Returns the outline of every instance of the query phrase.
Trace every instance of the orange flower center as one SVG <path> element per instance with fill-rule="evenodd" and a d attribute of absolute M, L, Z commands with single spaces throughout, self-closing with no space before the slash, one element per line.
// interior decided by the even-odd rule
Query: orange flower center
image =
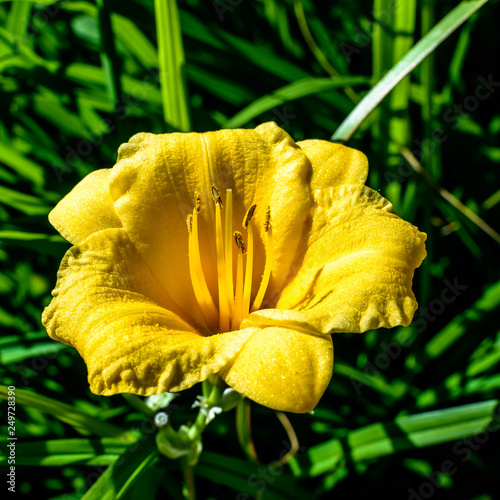
<path fill-rule="evenodd" d="M 266 259 L 262 279 L 256 295 L 251 306 L 253 265 L 254 261 L 254 224 L 252 220 L 257 205 L 252 205 L 247 211 L 243 221 L 243 227 L 248 235 L 246 245 L 242 233 L 238 231 L 232 232 L 233 198 L 231 189 L 226 190 L 225 205 L 218 189 L 213 185 L 211 191 L 216 210 L 215 217 L 215 236 L 217 264 L 218 304 L 215 303 L 207 285 L 201 262 L 199 239 L 198 216 L 201 210 L 201 197 L 196 195 L 194 211 L 187 218 L 189 238 L 189 264 L 191 280 L 195 296 L 202 312 L 208 328 L 213 331 L 224 332 L 238 329 L 241 323 L 250 312 L 260 308 L 270 281 L 273 243 L 269 206 L 266 215 L 265 225 L 266 237 Z M 236 276 L 233 280 L 233 244 L 237 246 Z M 224 222 L 222 214 L 223 210 L 225 213 Z"/>

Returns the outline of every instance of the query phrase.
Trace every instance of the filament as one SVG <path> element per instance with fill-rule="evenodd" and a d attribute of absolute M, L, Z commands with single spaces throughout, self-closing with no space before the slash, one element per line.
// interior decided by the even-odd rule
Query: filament
<path fill-rule="evenodd" d="M 270 209 L 269 206 L 266 214 L 265 229 L 267 235 L 266 240 L 266 261 L 263 276 L 256 296 L 251 309 L 252 312 L 259 309 L 261 305 L 268 287 L 270 279 L 273 260 L 273 242 Z"/>
<path fill-rule="evenodd" d="M 219 310 L 219 324 L 220 332 L 225 332 L 229 331 L 229 323 L 230 317 L 228 295 L 227 290 L 225 253 L 224 246 L 224 236 L 222 226 L 222 216 L 221 212 L 223 204 L 218 189 L 214 186 L 211 187 L 212 195 L 216 205 L 216 244 L 217 260 L 218 282 Z"/>

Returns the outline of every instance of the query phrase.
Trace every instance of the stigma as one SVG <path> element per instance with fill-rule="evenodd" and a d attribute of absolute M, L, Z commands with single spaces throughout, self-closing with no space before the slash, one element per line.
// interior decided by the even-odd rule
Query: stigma
<path fill-rule="evenodd" d="M 271 217 L 270 208 L 267 208 L 264 225 L 266 235 L 265 248 L 266 256 L 260 284 L 256 294 L 252 298 L 252 284 L 254 268 L 254 217 L 256 205 L 250 205 L 241 224 L 247 236 L 239 231 L 233 231 L 233 194 L 231 189 L 226 189 L 224 202 L 217 186 L 211 186 L 212 200 L 208 201 L 215 204 L 215 226 L 211 232 L 214 236 L 216 253 L 217 283 L 217 297 L 213 297 L 207 284 L 201 261 L 199 238 L 199 215 L 203 208 L 203 203 L 200 195 L 196 193 L 195 196 L 193 213 L 187 216 L 187 226 L 189 237 L 189 270 L 195 298 L 202 312 L 207 328 L 215 334 L 239 329 L 241 323 L 250 312 L 257 310 L 261 307 L 270 281 L 273 249 Z M 237 249 L 235 275 L 233 271 L 233 255 L 234 245 Z"/>

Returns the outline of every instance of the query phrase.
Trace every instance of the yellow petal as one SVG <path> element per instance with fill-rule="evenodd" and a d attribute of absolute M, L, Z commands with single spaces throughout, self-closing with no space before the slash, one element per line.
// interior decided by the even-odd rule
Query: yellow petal
<path fill-rule="evenodd" d="M 317 404 L 327 387 L 331 377 L 333 364 L 333 344 L 330 336 L 319 336 L 279 327 L 269 327 L 258 330 L 252 327 L 246 330 L 256 330 L 234 361 L 221 370 L 220 375 L 226 383 L 237 391 L 262 405 L 278 410 L 299 413 L 311 411 Z"/>
<path fill-rule="evenodd" d="M 75 245 L 80 243 L 93 233 L 105 229 L 122 227 L 121 223 L 116 214 L 109 192 L 109 179 L 110 169 L 102 169 L 92 172 L 87 176 L 64 198 L 58 204 L 49 215 L 49 220 L 62 236 Z"/>
<path fill-rule="evenodd" d="M 147 395 L 185 389 L 215 373 L 236 355 L 252 332 L 240 335 L 236 332 L 204 337 L 183 319 L 184 312 L 177 310 L 165 290 L 152 274 L 123 229 L 111 229 L 96 233 L 68 251 L 61 265 L 53 300 L 44 312 L 43 322 L 52 338 L 75 347 L 86 362 L 91 389 L 95 394 L 108 395 L 125 392 Z"/>
<path fill-rule="evenodd" d="M 116 211 L 132 241 L 160 281 L 168 290 L 175 302 L 189 307 L 198 323 L 200 315 L 189 276 L 186 218 L 192 212 L 196 193 L 201 194 L 200 231 L 200 247 L 204 274 L 213 297 L 217 297 L 217 279 L 215 233 L 215 210 L 210 187 L 216 185 L 223 194 L 227 188 L 233 190 L 233 213 L 234 229 L 239 229 L 248 208 L 253 204 L 258 205 L 253 220 L 257 229 L 253 290 L 255 295 L 264 268 L 265 252 L 263 246 L 266 207 L 271 206 L 274 241 L 274 262 L 272 287 L 279 289 L 285 278 L 297 247 L 310 206 L 310 163 L 288 134 L 274 124 L 268 123 L 251 130 L 225 130 L 200 134 L 139 134 L 120 147 L 118 161 L 111 176 L 110 189 Z M 234 246 L 234 262 L 236 266 L 236 246 Z"/>
<path fill-rule="evenodd" d="M 299 328 L 309 328 L 317 332 L 361 332 L 375 328 L 409 324 L 417 306 L 411 287 L 414 269 L 419 266 L 425 256 L 425 235 L 412 225 L 391 212 L 392 207 L 390 203 L 370 188 L 359 186 L 343 186 L 314 192 L 314 208 L 309 232 L 301 243 L 301 249 L 290 271 L 290 277 L 276 306 L 278 310 L 258 311 L 249 316 L 243 326 L 263 326 L 269 324 Z"/>
<path fill-rule="evenodd" d="M 359 184 L 364 185 L 366 181 L 368 173 L 368 161 L 365 155 L 359 151 L 342 145 L 321 140 L 307 140 L 296 143 L 306 155 L 312 164 L 311 188 L 313 191 L 319 189 L 347 184 Z"/>

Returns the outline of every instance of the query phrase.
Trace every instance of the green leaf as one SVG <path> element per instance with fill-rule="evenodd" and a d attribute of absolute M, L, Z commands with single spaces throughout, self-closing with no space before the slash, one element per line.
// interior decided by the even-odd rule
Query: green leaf
<path fill-rule="evenodd" d="M 44 170 L 42 166 L 24 156 L 8 145 L 0 143 L 0 162 L 4 163 L 14 170 L 20 177 L 27 179 L 33 183 L 36 187 L 42 187 L 44 182 Z"/>
<path fill-rule="evenodd" d="M 156 27 L 158 46 L 158 55 L 164 116 L 166 122 L 169 128 L 178 131 L 187 132 L 191 130 L 190 111 L 185 76 L 185 61 L 177 3 L 173 0 L 155 0 Z"/>
<path fill-rule="evenodd" d="M 429 361 L 438 358 L 463 337 L 468 331 L 477 329 L 477 325 L 487 314 L 495 311 L 500 305 L 500 281 L 486 288 L 483 296 L 468 309 L 454 318 L 428 342 L 422 351 L 409 356 L 406 361 L 406 365 L 415 373 L 419 373 Z M 465 286 L 458 281 L 457 281 L 458 285 Z"/>
<path fill-rule="evenodd" d="M 324 78 L 309 78 L 298 80 L 256 100 L 238 113 L 224 124 L 224 128 L 237 128 L 246 124 L 254 118 L 276 107 L 284 104 L 290 101 L 345 86 L 350 85 L 356 85 L 370 83 L 366 77 L 358 76 L 352 77 Z"/>
<path fill-rule="evenodd" d="M 346 439 L 348 447 L 344 447 L 340 441 L 336 439 L 324 442 L 309 449 L 307 455 L 309 462 L 309 475 L 314 477 L 345 465 L 345 460 L 352 460 L 356 462 L 371 460 L 405 450 L 430 446 L 459 439 L 483 432 L 493 420 L 499 421 L 498 408 L 498 400 L 492 400 L 413 415 L 400 417 L 389 423 L 377 423 L 349 432 Z"/>
<path fill-rule="evenodd" d="M 24 214 L 32 216 L 37 215 L 46 215 L 49 213 L 50 209 L 43 201 L 38 198 L 0 185 L 0 203 L 10 206 L 24 213 Z"/>
<path fill-rule="evenodd" d="M 82 498 L 82 500 L 118 500 L 122 499 L 129 489 L 138 478 L 155 464 L 159 457 L 159 453 L 156 445 L 155 434 L 143 435 L 139 438 L 139 442 L 123 452 L 115 464 L 110 466 L 106 470 Z"/>
<path fill-rule="evenodd" d="M 392 383 L 388 383 L 380 373 L 372 375 L 358 370 L 349 365 L 338 362 L 335 365 L 335 373 L 339 374 L 368 387 L 380 393 L 395 399 L 399 399 L 408 391 L 408 385 L 401 381 L 392 381 Z"/>
<path fill-rule="evenodd" d="M 119 62 L 116 53 L 113 33 L 111 23 L 111 14 L 108 5 L 109 0 L 96 0 L 97 5 L 100 34 L 101 47 L 100 51 L 101 63 L 106 76 L 106 85 L 110 101 L 116 106 L 122 95 L 120 77 L 120 71 L 118 65 Z"/>
<path fill-rule="evenodd" d="M 65 344 L 58 344 L 45 342 L 43 343 L 39 343 L 28 347 L 26 346 L 18 346 L 3 348 L 0 349 L 0 363 L 4 364 L 14 363 L 18 363 L 28 358 L 36 357 L 37 356 L 52 355 L 66 348 Z"/>
<path fill-rule="evenodd" d="M 193 469 L 195 473 L 210 480 L 230 487 L 236 490 L 250 495 L 254 497 L 265 490 L 265 500 L 287 500 L 308 498 L 308 494 L 297 485 L 296 479 L 282 472 L 283 465 L 270 465 L 265 467 L 260 464 L 253 464 L 236 458 L 206 451 L 202 453 L 199 464 Z"/>
<path fill-rule="evenodd" d="M 16 404 L 28 406 L 49 413 L 58 419 L 73 426 L 79 432 L 95 434 L 104 437 L 116 437 L 127 436 L 127 432 L 107 422 L 103 422 L 69 405 L 27 390 L 20 389 L 16 389 L 15 394 L 16 400 Z M 0 386 L 0 399 L 8 399 L 8 388 L 5 386 Z"/>
<path fill-rule="evenodd" d="M 32 7 L 31 3 L 25 2 L 13 2 L 7 19 L 6 28 L 9 32 L 16 36 L 21 38 L 25 36 L 27 27 L 28 27 L 30 15 Z"/>
<path fill-rule="evenodd" d="M 403 57 L 376 85 L 353 110 L 332 136 L 331 141 L 348 141 L 361 124 L 396 85 L 412 71 L 452 33 L 472 15 L 479 9 L 486 4 L 488 0 L 467 0 L 462 2 L 448 14 Z"/>
<path fill-rule="evenodd" d="M 47 61 L 30 48 L 25 42 L 26 38 L 20 38 L 0 26 L 0 48 L 4 45 L 11 54 L 3 55 L 0 59 L 0 74 L 7 68 L 21 68 L 29 70 L 39 67 L 43 68 L 49 72 L 54 74 L 59 68 L 61 64 L 57 61 Z"/>
<path fill-rule="evenodd" d="M 34 250 L 38 253 L 43 254 L 45 253 L 59 257 L 64 254 L 69 247 L 70 244 L 65 239 L 58 235 L 50 235 L 26 232 L 18 230 L 0 230 L 0 242 L 6 246 L 15 247 L 22 247 Z M 51 209 L 47 208 L 39 213 L 46 215 Z"/>
<path fill-rule="evenodd" d="M 109 465 L 115 462 L 119 456 L 135 443 L 130 438 L 124 439 L 117 438 L 87 439 L 64 439 L 29 442 L 22 441 L 16 444 L 16 465 L 37 466 L 60 466 L 81 464 L 98 466 Z M 7 465 L 8 455 L 4 445 L 0 451 L 0 465 Z"/>
<path fill-rule="evenodd" d="M 125 93 L 133 97 L 139 102 L 143 101 L 156 106 L 162 104 L 162 98 L 159 89 L 153 84 L 148 81 L 152 78 L 150 75 L 141 80 L 124 75 L 122 79 Z M 99 67 L 81 63 L 74 63 L 67 66 L 66 71 L 66 76 L 71 80 L 92 88 L 96 86 L 100 87 L 104 87 L 106 81 L 103 69 Z"/>

